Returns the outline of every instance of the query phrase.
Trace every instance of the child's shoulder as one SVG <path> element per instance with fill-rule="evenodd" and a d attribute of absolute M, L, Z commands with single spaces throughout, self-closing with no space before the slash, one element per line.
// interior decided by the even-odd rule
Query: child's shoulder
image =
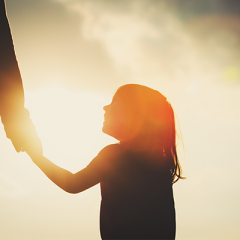
<path fill-rule="evenodd" d="M 102 155 L 115 156 L 119 154 L 123 151 L 120 145 L 121 144 L 115 143 L 117 144 L 111 144 L 106 146 L 100 151 L 98 155 Z"/>

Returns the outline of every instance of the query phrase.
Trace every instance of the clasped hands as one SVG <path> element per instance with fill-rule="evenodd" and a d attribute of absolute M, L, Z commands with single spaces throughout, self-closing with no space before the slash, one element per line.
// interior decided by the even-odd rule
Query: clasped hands
<path fill-rule="evenodd" d="M 29 111 L 25 108 L 22 109 L 14 112 L 8 115 L 8 117 L 2 117 L 2 122 L 4 125 L 4 129 L 6 133 L 7 138 L 11 140 L 14 147 L 17 152 L 24 151 L 31 157 L 37 156 L 39 155 L 43 155 L 43 150 L 41 142 L 37 134 L 36 129 L 30 117 Z"/>

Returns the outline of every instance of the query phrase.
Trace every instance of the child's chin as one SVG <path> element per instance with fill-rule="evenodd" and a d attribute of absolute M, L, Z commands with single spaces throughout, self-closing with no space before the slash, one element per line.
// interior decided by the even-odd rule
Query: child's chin
<path fill-rule="evenodd" d="M 102 131 L 102 132 L 108 135 L 110 135 L 108 130 L 106 126 L 104 125 L 103 124 Z"/>
<path fill-rule="evenodd" d="M 115 134 L 108 129 L 107 127 L 103 126 L 102 128 L 102 132 L 118 140 L 118 139 L 115 135 L 117 134 Z"/>

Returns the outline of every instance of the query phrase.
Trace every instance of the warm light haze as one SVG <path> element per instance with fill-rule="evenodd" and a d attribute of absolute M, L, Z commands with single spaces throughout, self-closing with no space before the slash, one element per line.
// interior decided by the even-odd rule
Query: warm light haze
<path fill-rule="evenodd" d="M 19 66 L 22 76 L 25 94 L 25 106 L 29 109 L 33 122 L 42 141 L 45 156 L 58 165 L 72 172 L 76 172 L 85 167 L 98 153 L 104 146 L 117 141 L 102 132 L 103 116 L 103 106 L 109 104 L 116 89 L 125 83 L 139 83 L 155 89 L 164 94 L 172 105 L 177 117 L 181 131 L 179 131 L 179 153 L 185 179 L 174 184 L 174 192 L 177 221 L 176 240 L 239 240 L 240 210 L 239 206 L 240 196 L 238 181 L 240 164 L 239 157 L 240 141 L 240 4 L 235 0 L 209 1 L 187 0 L 183 1 L 125 0 L 34 0 L 6 0 L 7 10 Z M 56 240 L 101 239 L 99 231 L 100 185 L 79 194 L 68 194 L 53 184 L 32 162 L 26 153 L 17 153 L 6 135 L 0 123 L 0 223 L 1 227 L 0 240 Z"/>

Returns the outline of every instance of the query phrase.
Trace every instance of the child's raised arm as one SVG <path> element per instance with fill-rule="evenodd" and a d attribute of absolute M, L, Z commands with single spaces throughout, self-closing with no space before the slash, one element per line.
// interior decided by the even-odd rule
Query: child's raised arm
<path fill-rule="evenodd" d="M 65 169 L 62 168 L 56 165 L 49 160 L 45 157 L 41 155 L 32 155 L 34 154 L 30 155 L 30 156 L 33 161 L 43 172 L 50 180 L 58 186 L 65 191 L 69 193 L 78 193 L 83 191 L 99 183 L 101 180 L 100 174 L 97 173 L 99 172 L 94 171 L 90 168 L 87 167 L 78 172 L 74 174 Z"/>

